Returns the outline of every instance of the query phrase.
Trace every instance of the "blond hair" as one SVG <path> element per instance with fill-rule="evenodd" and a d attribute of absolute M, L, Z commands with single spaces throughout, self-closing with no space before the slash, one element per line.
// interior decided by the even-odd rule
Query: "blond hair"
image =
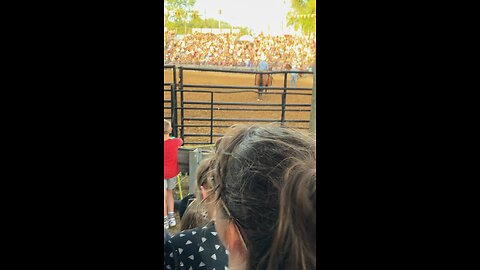
<path fill-rule="evenodd" d="M 164 134 L 169 134 L 170 132 L 171 125 L 170 121 L 164 119 Z"/>

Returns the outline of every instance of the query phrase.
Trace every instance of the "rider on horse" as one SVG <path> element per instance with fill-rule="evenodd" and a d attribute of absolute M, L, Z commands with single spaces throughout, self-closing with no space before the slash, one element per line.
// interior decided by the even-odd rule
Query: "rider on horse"
<path fill-rule="evenodd" d="M 255 85 L 262 86 L 268 86 L 272 84 L 272 79 L 271 75 L 264 74 L 266 75 L 261 74 L 260 76 L 256 75 L 255 81 Z M 270 70 L 268 63 L 266 61 L 267 57 L 266 59 L 265 53 L 261 55 L 261 60 L 258 65 L 258 71 L 264 72 Z M 262 95 L 265 90 L 261 88 L 259 88 L 257 101 L 260 101 Z"/>
<path fill-rule="evenodd" d="M 266 57 L 263 53 L 261 59 L 261 60 L 258 65 L 259 72 L 260 71 L 267 71 L 269 70 L 269 66 L 267 62 L 266 61 Z"/>

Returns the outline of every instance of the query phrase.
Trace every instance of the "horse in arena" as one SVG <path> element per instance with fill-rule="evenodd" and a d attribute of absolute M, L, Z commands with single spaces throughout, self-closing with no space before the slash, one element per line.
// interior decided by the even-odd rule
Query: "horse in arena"
<path fill-rule="evenodd" d="M 272 85 L 273 83 L 273 76 L 270 74 L 255 74 L 255 86 L 262 86 L 267 87 Z M 259 88 L 258 91 L 258 99 L 256 100 L 261 100 L 264 91 L 267 92 L 267 89 Z M 272 67 L 271 68 L 270 66 L 269 71 L 272 71 Z"/>

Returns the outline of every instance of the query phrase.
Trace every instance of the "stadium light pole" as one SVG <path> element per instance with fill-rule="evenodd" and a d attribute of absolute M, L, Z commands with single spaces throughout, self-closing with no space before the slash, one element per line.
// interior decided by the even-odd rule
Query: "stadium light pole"
<path fill-rule="evenodd" d="M 219 9 L 219 14 L 218 27 L 220 30 L 219 29 L 220 33 L 221 35 L 221 20 L 220 22 L 221 18 L 221 9 Z"/>

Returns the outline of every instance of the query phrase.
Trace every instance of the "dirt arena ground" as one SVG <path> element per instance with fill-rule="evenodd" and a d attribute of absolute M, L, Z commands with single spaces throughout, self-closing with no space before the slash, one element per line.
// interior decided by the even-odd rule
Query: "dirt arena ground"
<path fill-rule="evenodd" d="M 214 104 L 214 119 L 225 117 L 226 121 L 214 121 L 214 125 L 219 125 L 224 127 L 213 127 L 213 134 L 223 134 L 227 126 L 240 123 L 234 120 L 231 121 L 227 120 L 236 118 L 257 120 L 262 119 L 266 119 L 270 122 L 280 122 L 281 118 L 281 111 L 256 111 L 252 109 L 281 109 L 281 94 L 284 90 L 268 90 L 268 92 L 261 101 L 257 101 L 257 91 L 253 90 L 227 89 L 218 89 L 191 87 L 185 87 L 185 90 L 197 90 L 208 91 L 207 93 L 189 92 L 184 92 L 184 100 L 189 102 L 194 101 L 199 101 L 208 102 L 208 104 L 185 104 L 185 108 L 205 108 L 205 110 L 192 110 L 184 109 L 185 117 L 196 118 L 210 118 L 210 91 L 214 91 L 214 102 L 236 102 L 249 103 L 246 105 L 230 105 Z M 184 84 L 190 84 L 232 86 L 254 86 L 254 74 L 243 74 L 191 71 L 184 71 Z M 287 104 L 311 104 L 311 90 L 287 90 L 286 101 Z M 309 120 L 310 112 L 310 106 L 287 106 L 287 109 L 300 111 L 287 111 L 285 115 L 285 119 L 290 120 Z M 313 88 L 313 76 L 308 74 L 297 80 L 297 87 L 308 88 Z M 184 134 L 204 134 L 206 135 L 210 133 L 210 127 L 185 127 Z M 207 143 L 210 140 L 208 136 L 200 137 L 189 137 L 185 136 L 185 142 Z M 283 74 L 273 75 L 273 87 L 283 87 L 284 78 Z M 171 69 L 164 69 L 164 82 L 168 83 L 173 82 L 173 77 Z M 308 123 L 286 123 L 286 126 L 299 128 L 306 131 L 309 125 Z M 210 121 L 203 121 L 185 120 L 185 125 L 210 125 Z M 170 117 L 171 113 L 170 109 L 164 108 L 164 117 Z M 164 91 L 164 99 L 171 99 L 169 91 Z M 290 74 L 287 79 L 287 85 L 290 86 Z M 268 104 L 271 106 L 255 106 L 258 104 Z M 236 108 L 242 110 L 225 110 L 230 108 Z M 180 100 L 180 94 L 177 94 L 177 99 Z M 167 102 L 163 106 L 170 106 Z M 178 110 L 178 115 L 180 118 L 180 110 Z M 214 136 L 213 141 L 218 138 Z"/>

